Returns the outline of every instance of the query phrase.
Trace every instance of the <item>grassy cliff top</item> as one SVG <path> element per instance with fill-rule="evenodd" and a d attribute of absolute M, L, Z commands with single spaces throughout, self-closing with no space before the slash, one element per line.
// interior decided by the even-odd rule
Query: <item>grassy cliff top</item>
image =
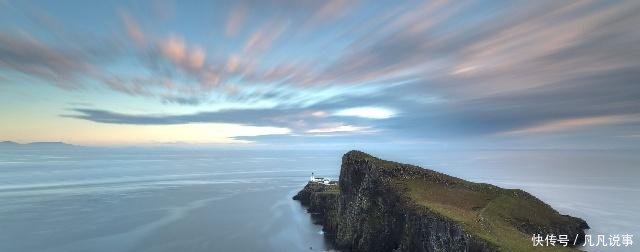
<path fill-rule="evenodd" d="M 575 234 L 588 227 L 585 222 L 577 218 L 560 214 L 551 207 L 528 193 L 518 189 L 506 189 L 483 183 L 475 183 L 430 170 L 411 165 L 403 164 L 379 159 L 359 151 L 351 151 L 344 156 L 343 161 L 355 163 L 366 163 L 393 188 L 409 199 L 410 203 L 418 208 L 427 210 L 443 217 L 457 222 L 469 233 L 495 246 L 502 251 L 576 251 L 575 249 L 561 246 L 533 247 L 531 238 L 534 233 L 541 234 L 544 238 L 545 234 L 569 234 L 569 244 L 573 243 Z"/>

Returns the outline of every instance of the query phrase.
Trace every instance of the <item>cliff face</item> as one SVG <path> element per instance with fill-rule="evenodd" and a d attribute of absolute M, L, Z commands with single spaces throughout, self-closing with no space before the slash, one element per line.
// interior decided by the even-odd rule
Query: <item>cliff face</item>
<path fill-rule="evenodd" d="M 335 236 L 338 224 L 341 219 L 338 215 L 339 197 L 338 185 L 327 185 L 319 183 L 309 182 L 298 194 L 293 197 L 294 200 L 299 200 L 301 204 L 307 207 L 307 210 L 312 216 L 314 223 L 323 225 L 323 230 L 327 238 L 332 241 L 335 241 Z"/>
<path fill-rule="evenodd" d="M 533 249 L 530 239 L 533 234 L 566 234 L 570 237 L 584 236 L 583 229 L 589 227 L 580 219 L 559 214 L 550 207 L 524 191 L 504 189 L 489 185 L 473 183 L 414 166 L 381 160 L 361 152 L 351 151 L 343 156 L 339 185 L 324 185 L 311 182 L 294 198 L 306 206 L 316 221 L 324 226 L 325 233 L 339 249 L 355 251 L 495 251 Z"/>

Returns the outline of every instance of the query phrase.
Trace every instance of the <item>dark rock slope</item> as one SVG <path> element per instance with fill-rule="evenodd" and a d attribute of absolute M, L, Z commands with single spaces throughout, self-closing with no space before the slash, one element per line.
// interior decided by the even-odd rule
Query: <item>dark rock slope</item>
<path fill-rule="evenodd" d="M 316 222 L 323 225 L 325 234 L 338 249 L 350 251 L 511 251 L 550 250 L 569 251 L 573 249 L 559 245 L 552 247 L 533 247 L 531 239 L 533 234 L 567 235 L 572 245 L 575 239 L 580 245 L 584 238 L 584 229 L 588 228 L 586 222 L 578 218 L 560 214 L 548 205 L 522 190 L 506 189 L 486 184 L 474 183 L 415 166 L 381 160 L 359 151 L 351 151 L 343 156 L 339 185 L 325 185 L 311 182 L 293 198 L 306 206 Z"/>

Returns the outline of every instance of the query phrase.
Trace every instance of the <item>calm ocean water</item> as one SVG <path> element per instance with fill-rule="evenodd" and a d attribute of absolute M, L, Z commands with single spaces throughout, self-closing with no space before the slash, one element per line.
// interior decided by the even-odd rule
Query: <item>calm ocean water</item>
<path fill-rule="evenodd" d="M 313 225 L 302 207 L 290 198 L 304 186 L 311 172 L 335 178 L 339 171 L 341 154 L 347 150 L 325 151 L 286 151 L 114 148 L 14 149 L 2 148 L 0 152 L 0 251 L 303 251 L 327 249 L 319 226 Z M 561 212 L 584 218 L 592 227 L 591 234 L 640 234 L 640 168 L 640 153 L 631 151 L 375 151 L 371 153 L 386 159 L 412 163 L 474 181 L 490 183 L 509 188 L 521 188 L 539 197 Z M 639 244 L 628 248 L 614 251 L 637 251 Z M 587 250 L 601 251 L 601 247 Z"/>

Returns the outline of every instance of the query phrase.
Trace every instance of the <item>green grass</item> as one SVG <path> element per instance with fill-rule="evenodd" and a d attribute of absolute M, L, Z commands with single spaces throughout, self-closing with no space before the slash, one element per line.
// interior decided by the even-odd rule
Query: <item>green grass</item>
<path fill-rule="evenodd" d="M 461 180 L 455 180 L 443 182 L 425 181 L 413 179 L 408 181 L 398 180 L 394 181 L 395 185 L 403 187 L 407 192 L 412 201 L 442 216 L 460 223 L 469 233 L 496 246 L 501 251 L 578 251 L 571 248 L 559 246 L 541 247 L 532 247 L 531 234 L 526 234 L 518 230 L 512 223 L 519 221 L 525 221 L 530 223 L 543 224 L 565 221 L 560 215 L 547 205 L 518 190 L 502 189 L 491 185 L 474 183 Z"/>
<path fill-rule="evenodd" d="M 378 159 L 365 153 L 357 151 L 351 151 L 344 156 L 349 164 L 364 165 L 375 168 L 377 176 L 381 176 L 393 190 L 408 196 L 409 200 L 419 208 L 423 208 L 444 218 L 460 224 L 467 233 L 496 247 L 500 251 L 579 251 L 576 249 L 559 245 L 554 246 L 534 247 L 531 240 L 532 234 L 521 231 L 525 227 L 554 227 L 566 225 L 576 225 L 576 220 L 560 214 L 548 205 L 531 195 L 521 190 L 500 188 L 489 184 L 470 182 L 438 172 L 411 165 Z"/>

